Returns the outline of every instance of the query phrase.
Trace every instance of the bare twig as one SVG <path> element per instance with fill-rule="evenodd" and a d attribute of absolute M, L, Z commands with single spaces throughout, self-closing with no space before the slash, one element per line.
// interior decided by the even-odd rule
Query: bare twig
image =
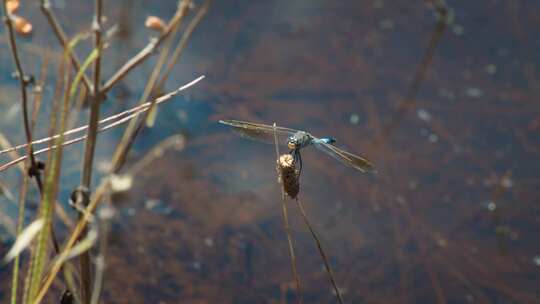
<path fill-rule="evenodd" d="M 102 88 L 102 94 L 106 94 L 115 84 L 121 80 L 133 69 L 143 62 L 166 40 L 186 14 L 189 9 L 188 1 L 181 1 L 178 9 L 176 13 L 168 24 L 167 27 L 159 37 L 151 39 L 147 45 L 120 68 L 105 84 Z"/>
<path fill-rule="evenodd" d="M 11 14 L 7 10 L 7 0 L 3 1 L 4 20 L 8 31 L 9 43 L 12 55 L 15 65 L 20 86 L 20 90 L 21 96 L 23 120 L 26 139 L 28 143 L 32 143 L 32 133 L 30 128 L 30 124 L 28 116 L 28 109 L 27 90 L 28 83 L 26 79 L 26 75 L 24 74 L 17 47 L 13 26 L 13 22 Z M 42 183 L 41 178 L 36 161 L 33 155 L 32 146 L 28 145 L 27 153 L 30 157 L 30 171 L 35 178 L 35 179 L 41 194 L 42 190 Z"/>
<path fill-rule="evenodd" d="M 82 232 L 86 227 L 90 219 L 91 214 L 93 214 L 98 204 L 106 192 L 110 185 L 109 179 L 105 179 L 96 189 L 93 196 L 90 201 L 83 214 L 84 215 L 73 231 L 63 250 L 62 254 L 70 250 L 79 238 Z M 64 261 L 59 260 L 52 265 L 48 275 L 43 282 L 42 286 L 33 304 L 39 304 L 42 300 L 62 266 Z M 199 78 L 180 88 L 162 97 L 169 98 L 190 87 L 202 79 L 204 77 L 199 77 Z M 115 162 L 111 165 L 116 166 Z"/>
<path fill-rule="evenodd" d="M 187 26 L 183 33 L 180 41 L 174 51 L 165 69 L 165 71 L 161 79 L 156 86 L 157 89 L 163 89 L 166 82 L 170 73 L 174 67 L 183 51 L 194 30 L 206 14 L 213 0 L 206 0 L 202 6 L 199 9 L 196 14 L 191 20 Z"/>
<path fill-rule="evenodd" d="M 303 290 L 300 276 L 297 269 L 297 262 L 291 233 L 289 224 L 287 207 L 286 204 L 286 196 L 285 191 L 283 187 L 281 187 L 282 209 L 282 213 L 284 224 L 284 228 L 287 236 L 289 252 L 291 264 L 291 269 L 293 273 L 295 279 L 298 295 L 298 303 L 303 303 Z M 276 132 L 274 131 L 274 142 L 276 155 L 276 159 L 279 160 L 280 157 L 278 141 Z M 275 130 L 276 126 L 276 123 L 273 124 Z"/>
<path fill-rule="evenodd" d="M 133 118 L 145 112 L 150 108 L 151 102 L 147 102 L 139 106 L 115 115 L 106 118 L 101 121 L 102 123 L 117 119 L 115 122 L 104 126 L 99 129 L 99 132 L 102 132 L 127 122 Z M 155 99 L 155 103 L 159 104 L 167 101 L 184 90 L 194 85 L 205 78 L 201 76 L 196 79 L 172 92 Z M 0 167 L 0 172 L 1 172 L 26 159 L 28 156 L 22 156 L 7 163 L 1 166 Z M 80 137 L 79 137 L 63 142 L 63 146 L 67 146 L 84 140 L 88 137 L 85 135 Z M 87 125 L 62 133 L 65 135 L 76 133 L 87 129 L 89 125 Z M 57 134 L 49 137 L 38 140 L 34 143 L 40 143 L 49 142 L 61 136 Z M 52 146 L 41 149 L 34 152 L 34 155 L 42 154 L 57 147 L 53 144 Z M 20 145 L 0 152 L 9 152 L 19 148 L 23 148 L 25 145 Z"/>
<path fill-rule="evenodd" d="M 102 9 L 102 0 L 95 0 L 95 13 L 92 28 L 94 32 L 94 46 L 98 53 L 94 66 L 94 94 L 90 111 L 88 137 L 86 141 L 85 152 L 83 162 L 83 167 L 81 177 L 81 186 L 86 189 L 90 189 L 93 161 L 98 131 L 98 125 L 100 113 L 100 107 L 102 96 L 100 89 L 101 57 Z M 89 252 L 86 251 L 80 255 L 81 279 L 81 296 L 83 304 L 89 304 L 91 300 L 91 287 L 92 283 L 90 269 L 90 259 Z M 85 228 L 81 234 L 81 238 L 86 237 L 87 232 Z"/>
<path fill-rule="evenodd" d="M 36 85 L 36 93 L 34 96 L 34 101 L 33 105 L 30 130 L 33 130 L 37 120 L 37 116 L 41 103 L 43 88 L 47 74 L 49 54 L 48 50 L 46 49 L 43 56 L 41 74 Z M 28 187 L 29 176 L 23 172 L 21 186 L 19 193 L 19 202 L 18 207 L 19 207 L 17 223 L 17 236 L 20 234 L 24 226 L 24 221 L 26 208 L 26 198 Z M 17 256 L 14 262 L 13 269 L 11 303 L 13 304 L 17 303 L 17 292 L 19 279 L 20 257 Z M 27 293 L 23 290 L 23 294 Z"/>
<path fill-rule="evenodd" d="M 163 40 L 167 43 L 158 60 L 147 83 L 139 104 L 141 104 L 150 97 L 153 90 L 161 69 L 167 58 L 167 55 L 172 43 L 172 40 L 178 30 L 181 21 L 187 12 L 188 9 L 191 2 L 190 0 L 181 0 L 177 12 L 167 27 L 166 32 L 171 33 Z M 143 118 L 138 122 L 134 120 L 129 123 L 113 155 L 113 163 L 112 172 L 118 172 L 125 162 L 128 153 L 135 139 L 146 123 L 149 113 L 153 112 L 153 108 L 156 102 L 152 102 L 149 111 L 143 114 Z M 173 22 L 176 18 L 177 22 Z"/>
<path fill-rule="evenodd" d="M 65 50 L 68 46 L 69 41 L 64 31 L 60 25 L 54 13 L 51 8 L 50 0 L 41 0 L 41 4 L 40 7 L 47 20 L 52 28 L 55 35 L 62 46 Z M 94 90 L 92 84 L 84 72 L 82 79 L 84 86 L 89 94 L 92 95 L 94 94 Z M 80 70 L 80 61 L 75 53 L 76 52 L 70 52 L 69 55 L 76 73 Z"/>
<path fill-rule="evenodd" d="M 322 259 L 330 280 L 339 303 L 342 304 L 343 300 L 339 289 L 337 286 L 332 270 L 330 266 L 324 250 L 323 251 L 322 245 L 318 236 L 311 224 L 307 216 L 302 203 L 297 197 L 296 201 L 299 208 L 304 221 L 316 243 L 317 247 Z"/>

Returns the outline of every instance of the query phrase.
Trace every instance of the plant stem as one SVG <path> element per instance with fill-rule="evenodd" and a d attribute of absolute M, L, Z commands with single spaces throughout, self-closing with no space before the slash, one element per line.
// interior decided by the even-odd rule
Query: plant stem
<path fill-rule="evenodd" d="M 298 295 L 298 303 L 303 304 L 303 290 L 300 276 L 297 269 L 297 262 L 295 253 L 294 248 L 294 244 L 293 242 L 289 224 L 287 208 L 286 203 L 286 196 L 284 188 L 280 187 L 281 188 L 282 206 L 282 213 L 284 224 L 284 228 L 287 236 L 289 253 L 290 257 L 291 267 L 296 284 Z M 280 156 L 278 141 L 277 136 L 275 129 L 277 126 L 275 121 L 273 125 L 274 129 L 274 143 L 276 155 L 276 160 L 279 160 Z M 280 174 L 278 171 L 278 175 Z"/>
<path fill-rule="evenodd" d="M 69 42 L 67 36 L 57 20 L 55 15 L 51 8 L 50 0 L 41 0 L 40 8 L 52 28 L 54 33 L 64 50 L 68 47 Z M 80 61 L 74 51 L 69 52 L 70 59 L 74 68 L 77 73 L 80 69 Z M 90 95 L 94 95 L 94 90 L 91 83 L 86 74 L 83 74 L 82 80 L 85 87 L 87 91 Z"/>
<path fill-rule="evenodd" d="M 339 303 L 342 304 L 343 302 L 339 288 L 338 288 L 331 268 L 329 264 L 328 260 L 317 233 L 316 233 L 309 220 L 304 209 L 303 205 L 300 200 L 296 197 L 296 201 L 299 208 L 304 221 L 316 243 L 319 252 L 323 261 L 326 270 Z"/>
<path fill-rule="evenodd" d="M 185 1 L 182 1 L 175 15 L 171 20 L 162 34 L 157 38 L 151 39 L 149 43 L 134 56 L 123 65 L 104 85 L 101 90 L 102 94 L 106 94 L 115 84 L 121 80 L 133 69 L 139 65 L 146 60 L 149 56 L 153 54 L 156 49 L 166 40 L 186 14 L 189 8 L 189 5 L 185 5 Z"/>
<path fill-rule="evenodd" d="M 77 224 L 70 236 L 60 255 L 64 255 L 71 250 L 76 241 L 80 239 L 81 234 L 86 227 L 90 219 L 91 214 L 93 214 L 98 204 L 102 199 L 103 196 L 107 191 L 109 187 L 109 179 L 105 179 L 96 189 L 82 217 Z M 40 304 L 44 297 L 58 273 L 61 269 L 64 262 L 60 259 L 52 265 L 48 274 L 42 282 L 43 282 L 33 304 Z M 193 85 L 202 79 L 204 77 L 200 77 L 195 80 L 162 97 L 157 98 L 163 100 L 162 98 L 170 98 Z M 112 167 L 117 166 L 113 162 Z"/>
<path fill-rule="evenodd" d="M 89 189 L 91 184 L 92 167 L 98 131 L 98 127 L 100 112 L 100 106 L 102 97 L 100 89 L 101 59 L 101 40 L 102 26 L 101 22 L 102 18 L 102 0 L 95 0 L 95 13 L 92 27 L 94 34 L 94 46 L 97 51 L 97 57 L 94 63 L 94 93 L 90 111 L 88 135 L 86 142 L 81 180 L 81 184 L 84 188 Z M 81 279 L 81 296 L 83 304 L 89 304 L 91 299 L 91 287 L 92 283 L 90 267 L 90 260 L 89 251 L 86 251 L 80 255 Z M 85 228 L 82 233 L 81 238 L 86 236 L 87 232 Z"/>

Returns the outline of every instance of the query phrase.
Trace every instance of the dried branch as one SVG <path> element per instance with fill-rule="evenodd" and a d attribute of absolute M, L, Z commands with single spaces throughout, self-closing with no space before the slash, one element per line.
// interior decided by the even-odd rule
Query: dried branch
<path fill-rule="evenodd" d="M 69 41 L 64 31 L 60 25 L 54 13 L 51 8 L 50 0 L 41 0 L 40 8 L 52 28 L 55 35 L 60 43 L 64 49 L 68 48 Z M 74 68 L 76 73 L 78 73 L 81 65 L 79 60 L 75 52 L 69 52 L 70 59 Z M 94 95 L 94 90 L 92 84 L 84 72 L 82 79 L 85 87 L 87 91 L 90 95 Z"/>
<path fill-rule="evenodd" d="M 189 1 L 181 1 L 175 14 L 168 24 L 166 28 L 158 38 L 152 38 L 147 45 L 120 68 L 104 85 L 101 90 L 104 95 L 118 82 L 124 78 L 130 71 L 139 65 L 155 52 L 155 51 L 169 36 L 187 13 L 189 9 Z"/>
<path fill-rule="evenodd" d="M 132 118 L 148 110 L 152 104 L 152 102 L 147 102 L 120 113 L 109 116 L 107 118 L 100 120 L 99 124 L 102 125 L 111 121 L 116 121 L 99 129 L 99 132 L 105 131 L 128 121 Z M 157 105 L 168 101 L 176 95 L 194 85 L 206 77 L 205 76 L 201 76 L 176 90 L 155 99 L 155 104 Z M 85 125 L 62 133 L 64 136 L 79 133 L 88 129 L 89 125 Z M 32 142 L 33 145 L 47 143 L 59 137 L 61 135 L 57 134 L 55 135 L 40 139 Z M 24 148 L 29 144 L 23 144 L 3 150 L 0 153 L 1 154 Z M 48 151 L 49 147 L 43 150 L 35 151 L 35 155 Z M 86 139 L 86 134 L 85 136 L 79 137 L 77 142 Z M 0 166 L 0 173 L 3 169 Z"/>
<path fill-rule="evenodd" d="M 105 179 L 97 188 L 87 207 L 86 208 L 82 218 L 78 223 L 66 244 L 61 254 L 64 254 L 70 250 L 78 239 L 80 238 L 81 234 L 86 227 L 90 219 L 91 214 L 93 214 L 99 203 L 109 187 L 109 179 Z M 42 286 L 34 302 L 34 303 L 39 304 L 42 300 L 61 268 L 64 261 L 58 259 L 52 266 L 48 275 L 43 282 Z M 204 78 L 204 75 L 195 80 L 166 95 L 159 98 L 170 98 L 184 90 L 190 87 Z"/>
<path fill-rule="evenodd" d="M 92 29 L 94 33 L 94 46 L 97 51 L 97 57 L 94 64 L 94 94 L 90 110 L 88 138 L 86 142 L 81 179 L 81 186 L 85 189 L 90 189 L 92 171 L 92 167 L 98 131 L 98 124 L 100 113 L 100 108 L 102 97 L 100 89 L 101 57 L 102 16 L 103 12 L 102 0 L 95 0 L 95 13 L 92 25 Z M 91 290 L 92 283 L 90 267 L 90 256 L 88 250 L 80 255 L 81 281 L 81 296 L 83 304 L 89 304 L 91 300 Z M 86 237 L 87 232 L 85 228 L 81 234 L 81 238 Z"/>
<path fill-rule="evenodd" d="M 170 73 L 174 67 L 188 42 L 194 30 L 206 14 L 213 0 L 206 0 L 202 6 L 199 9 L 196 14 L 187 26 L 183 33 L 181 38 L 170 59 L 165 69 L 165 71 L 161 79 L 155 87 L 159 89 L 163 89 L 166 82 Z"/>
<path fill-rule="evenodd" d="M 7 0 L 3 0 L 3 4 L 4 20 L 8 31 L 9 43 L 13 59 L 16 67 L 18 79 L 19 80 L 21 96 L 23 120 L 26 139 L 28 143 L 32 143 L 32 133 L 30 127 L 30 123 L 28 115 L 28 108 L 27 89 L 28 83 L 24 74 L 18 51 L 14 32 L 12 16 L 7 9 Z M 33 149 L 31 145 L 28 145 L 27 154 L 30 158 L 30 172 L 34 177 L 41 193 L 42 193 L 43 187 L 36 161 L 33 154 Z"/>

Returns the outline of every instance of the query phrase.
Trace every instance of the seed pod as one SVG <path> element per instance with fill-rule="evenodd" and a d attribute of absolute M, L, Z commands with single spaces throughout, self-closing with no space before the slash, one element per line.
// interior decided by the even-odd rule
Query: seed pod
<path fill-rule="evenodd" d="M 14 30 L 19 34 L 22 35 L 27 35 L 31 34 L 33 27 L 32 25 L 29 21 L 22 17 L 13 14 L 11 17 L 12 18 Z"/>
<path fill-rule="evenodd" d="M 12 14 L 19 9 L 20 1 L 18 0 L 8 0 L 6 3 L 6 9 L 8 14 Z"/>
<path fill-rule="evenodd" d="M 149 28 L 150 29 L 155 30 L 159 32 L 163 32 L 165 30 L 166 26 L 165 22 L 160 18 L 156 16 L 148 16 L 145 22 L 145 27 Z"/>
<path fill-rule="evenodd" d="M 299 175 L 297 170 L 295 161 L 292 155 L 288 154 L 282 154 L 277 161 L 277 168 L 279 179 L 279 181 L 282 185 L 284 191 L 288 196 L 292 198 L 296 198 L 298 194 L 300 189 L 299 180 Z"/>

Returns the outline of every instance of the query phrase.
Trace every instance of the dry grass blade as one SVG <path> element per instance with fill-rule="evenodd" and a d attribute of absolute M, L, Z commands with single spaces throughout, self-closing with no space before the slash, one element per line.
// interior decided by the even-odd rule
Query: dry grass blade
<path fill-rule="evenodd" d="M 91 214 L 93 214 L 102 198 L 110 190 L 110 179 L 105 178 L 93 193 L 93 195 L 82 217 L 77 224 L 65 245 L 61 254 L 64 254 L 72 249 L 91 219 Z M 33 301 L 33 303 L 38 304 L 42 301 L 57 275 L 63 266 L 63 262 L 61 260 L 60 262 L 54 263 L 43 281 L 39 291 Z M 157 102 L 166 100 L 178 94 L 182 91 L 192 86 L 202 80 L 204 76 L 198 78 L 172 92 L 160 97 L 152 102 Z M 113 167 L 118 165 L 113 161 Z"/>
<path fill-rule="evenodd" d="M 100 123 L 103 123 L 115 120 L 116 121 L 100 128 L 98 131 L 101 132 L 108 130 L 119 125 L 127 122 L 133 118 L 145 112 L 149 109 L 152 102 L 148 102 L 124 112 L 110 116 L 100 121 Z M 177 89 L 154 100 L 155 104 L 160 104 L 169 100 L 176 95 L 194 85 L 206 77 L 204 75 L 199 77 L 187 84 Z M 56 139 L 61 136 L 65 136 L 85 131 L 88 127 L 88 125 L 76 128 L 63 133 L 41 139 L 33 142 L 33 144 L 37 144 L 46 143 Z M 26 159 L 28 156 L 22 156 L 0 166 L 0 172 L 9 168 Z M 85 135 L 80 137 L 79 137 L 63 142 L 62 146 L 67 146 L 84 140 L 88 137 Z M 10 152 L 14 150 L 23 148 L 27 146 L 26 144 L 20 145 L 0 151 L 0 154 Z M 52 146 L 35 151 L 34 155 L 42 154 L 56 147 L 56 145 Z"/>
<path fill-rule="evenodd" d="M 304 221 L 316 243 L 319 252 L 323 261 L 326 270 L 329 276 L 335 294 L 337 298 L 339 303 L 342 304 L 343 300 L 341 294 L 336 282 L 334 275 L 331 268 L 324 250 L 323 251 L 322 245 L 320 239 L 311 224 L 307 216 L 302 203 L 297 197 L 296 201 L 299 208 Z"/>
<path fill-rule="evenodd" d="M 104 95 L 111 89 L 132 70 L 152 55 L 157 48 L 166 40 L 186 14 L 189 8 L 189 1 L 181 1 L 175 15 L 167 25 L 166 29 L 163 32 L 157 39 L 152 39 L 139 53 L 134 56 L 119 69 L 104 85 L 101 90 Z"/>
<path fill-rule="evenodd" d="M 17 238 L 14 244 L 3 259 L 3 263 L 8 263 L 19 255 L 23 250 L 27 248 L 35 237 L 41 230 L 45 222 L 43 219 L 37 219 L 25 228 L 20 234 Z"/>

